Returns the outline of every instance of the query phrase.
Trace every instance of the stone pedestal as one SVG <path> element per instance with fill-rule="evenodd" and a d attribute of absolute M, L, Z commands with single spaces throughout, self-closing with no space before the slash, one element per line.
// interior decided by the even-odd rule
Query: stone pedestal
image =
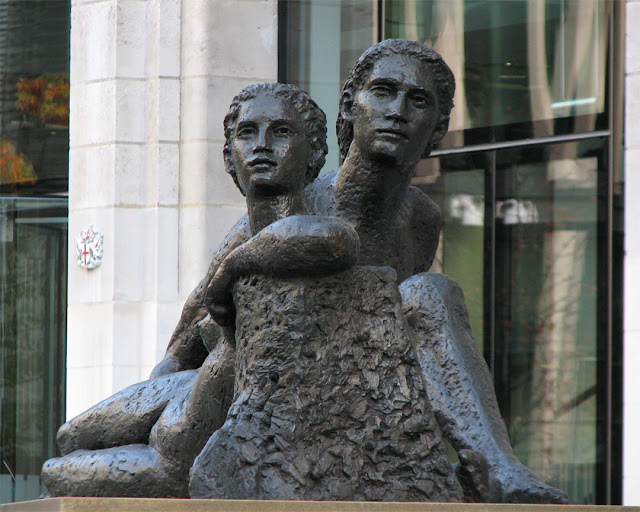
<path fill-rule="evenodd" d="M 640 512 L 640 507 L 596 506 L 481 504 L 403 503 L 357 502 L 262 501 L 248 500 L 182 500 L 160 499 L 110 498 L 56 498 L 50 499 L 0 505 L 0 512 Z"/>

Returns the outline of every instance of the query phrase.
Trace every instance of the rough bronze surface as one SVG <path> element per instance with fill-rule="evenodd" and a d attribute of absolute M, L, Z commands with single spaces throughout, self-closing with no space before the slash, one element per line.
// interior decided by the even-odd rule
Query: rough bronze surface
<path fill-rule="evenodd" d="M 236 397 L 223 427 L 214 434 L 194 463 L 189 494 L 196 498 L 231 498 L 405 501 L 460 501 L 463 493 L 452 470 L 424 388 L 421 370 L 405 323 L 393 269 L 377 267 L 361 267 L 329 277 L 288 279 L 253 277 L 241 279 L 234 289 L 237 318 L 237 342 Z"/>
<path fill-rule="evenodd" d="M 473 339 L 459 287 L 449 279 L 425 274 L 434 259 L 440 232 L 440 214 L 436 205 L 410 183 L 417 165 L 446 134 L 455 86 L 453 75 L 437 53 L 419 43 L 389 39 L 366 50 L 350 74 L 341 95 L 337 128 L 342 162 L 339 171 L 314 181 L 326 155 L 326 120 L 309 96 L 290 86 L 265 84 L 247 87 L 235 99 L 225 120 L 225 166 L 247 199 L 248 215 L 237 223 L 214 256 L 209 271 L 187 301 L 163 361 L 153 370 L 152 379 L 126 391 L 131 403 L 115 398 L 70 421 L 60 433 L 65 456 L 45 463 L 42 476 L 53 494 L 187 496 L 187 468 L 191 468 L 191 496 L 407 500 L 413 499 L 457 501 L 462 493 L 442 455 L 440 436 L 429 411 L 431 406 L 445 437 L 459 454 L 461 463 L 455 471 L 468 501 L 566 502 L 565 494 L 543 483 L 515 458 L 497 405 L 491 375 Z M 384 271 L 349 270 L 355 265 L 392 266 L 401 285 L 406 328 L 397 298 L 385 303 L 398 290 Z M 199 369 L 197 377 L 175 377 L 183 384 L 164 387 L 178 371 Z M 374 315 L 370 306 L 380 301 L 394 312 Z M 299 296 L 291 291 L 302 282 L 309 284 Z M 342 441 L 331 445 L 331 428 Z M 119 438 L 118 424 L 128 426 Z M 423 379 L 431 393 L 429 405 Z M 350 286 L 337 282 L 339 274 Z"/>

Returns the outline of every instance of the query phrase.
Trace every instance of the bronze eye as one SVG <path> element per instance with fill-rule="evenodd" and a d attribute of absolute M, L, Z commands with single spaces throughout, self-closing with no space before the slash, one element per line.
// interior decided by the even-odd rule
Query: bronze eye
<path fill-rule="evenodd" d="M 274 131 L 274 135 L 277 137 L 285 138 L 286 137 L 290 137 L 294 135 L 294 131 L 289 127 L 285 125 L 284 125 L 277 127 Z"/>
<path fill-rule="evenodd" d="M 390 95 L 394 92 L 390 86 L 383 84 L 379 84 L 372 87 L 371 86 L 371 90 L 374 95 L 380 97 L 385 97 Z"/>
<path fill-rule="evenodd" d="M 422 108 L 426 108 L 432 104 L 431 98 L 425 94 L 421 93 L 414 93 L 410 95 L 411 100 L 417 107 Z"/>
<path fill-rule="evenodd" d="M 245 139 L 251 137 L 255 134 L 256 130 L 253 126 L 242 126 L 236 131 L 236 136 L 242 139 Z"/>

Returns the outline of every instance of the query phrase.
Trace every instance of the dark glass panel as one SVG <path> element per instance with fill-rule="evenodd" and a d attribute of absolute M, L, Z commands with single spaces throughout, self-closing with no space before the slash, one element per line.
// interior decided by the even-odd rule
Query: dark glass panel
<path fill-rule="evenodd" d="M 339 154 L 335 129 L 340 92 L 350 70 L 364 50 L 377 41 L 377 3 L 371 0 L 287 0 L 284 5 L 288 22 L 284 36 L 287 41 L 284 55 L 279 56 L 286 61 L 286 68 L 281 75 L 282 81 L 295 84 L 310 94 L 327 115 L 329 152 L 324 170 L 337 169 Z"/>
<path fill-rule="evenodd" d="M 463 289 L 473 332 L 478 341 L 482 346 L 484 325 L 484 288 L 483 284 L 484 272 L 484 230 L 485 220 L 484 167 L 471 155 L 460 155 L 452 157 L 422 160 L 418 168 L 412 183 L 430 196 L 440 207 L 443 220 L 443 228 L 437 254 L 431 271 L 444 273 L 455 279 Z"/>
<path fill-rule="evenodd" d="M 65 401 L 66 289 L 67 274 L 68 158 L 70 0 L 0 0 L 0 378 L 0 502 L 20 501 L 37 498 L 42 491 L 39 478 L 42 462 L 56 453 L 55 436 L 58 427 L 64 420 Z"/>
<path fill-rule="evenodd" d="M 0 502 L 17 501 L 37 498 L 41 492 L 39 476 L 42 463 L 56 453 L 55 436 L 58 426 L 64 422 L 65 383 L 67 239 L 68 208 L 66 199 L 5 197 L 0 197 L 0 376 L 2 399 L 0 403 Z"/>
<path fill-rule="evenodd" d="M 545 480 L 566 490 L 573 503 L 594 503 L 596 498 L 596 475 L 602 460 L 597 436 L 606 426 L 598 411 L 598 397 L 604 398 L 596 370 L 599 364 L 606 364 L 598 347 L 607 340 L 598 339 L 598 248 L 604 241 L 598 239 L 599 177 L 607 174 L 605 138 L 583 142 L 531 147 L 498 152 L 496 161 L 497 187 L 496 257 L 495 370 L 496 387 L 516 455 Z"/>

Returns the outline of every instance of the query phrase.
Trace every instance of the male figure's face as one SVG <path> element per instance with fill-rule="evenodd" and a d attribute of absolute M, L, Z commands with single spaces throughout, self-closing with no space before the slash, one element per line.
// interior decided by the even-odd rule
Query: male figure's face
<path fill-rule="evenodd" d="M 354 133 L 354 142 L 362 154 L 374 160 L 385 160 L 392 164 L 417 163 L 429 144 L 435 129 L 439 129 L 439 110 L 435 79 L 429 66 L 410 56 L 394 55 L 380 58 L 375 64 L 369 76 L 360 89 L 355 92 L 351 111 Z"/>
<path fill-rule="evenodd" d="M 230 156 L 232 164 L 237 174 L 238 182 L 246 196 L 277 195 L 289 192 L 300 193 L 304 190 L 306 173 L 312 154 L 309 142 L 306 136 L 304 123 L 300 115 L 285 99 L 274 95 L 267 91 L 258 93 L 256 97 L 243 103 L 231 137 Z"/>

